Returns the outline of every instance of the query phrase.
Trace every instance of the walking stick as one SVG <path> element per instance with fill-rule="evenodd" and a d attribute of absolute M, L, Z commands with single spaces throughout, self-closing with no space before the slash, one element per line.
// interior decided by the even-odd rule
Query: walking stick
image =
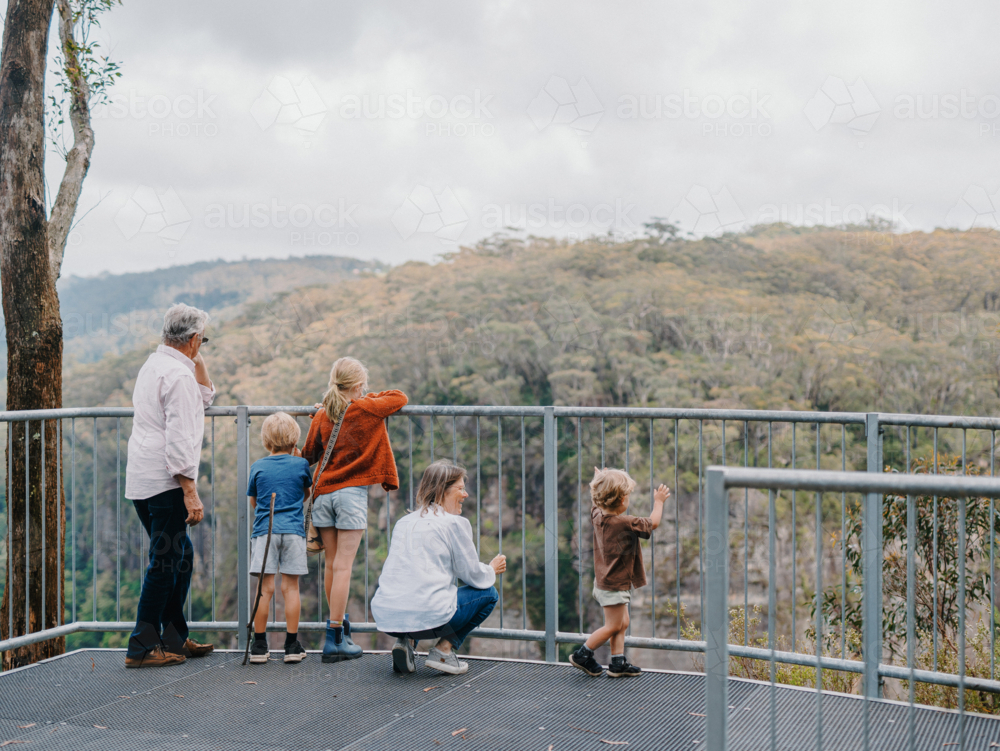
<path fill-rule="evenodd" d="M 245 652 L 242 664 L 244 667 L 247 663 L 253 635 L 254 620 L 257 612 L 262 594 L 262 583 L 266 569 L 266 565 L 272 533 L 273 517 L 276 494 L 273 492 L 271 497 L 267 536 L 260 572 L 258 576 L 258 584 L 255 602 L 253 608 L 250 618 L 247 625 L 247 639 Z"/>

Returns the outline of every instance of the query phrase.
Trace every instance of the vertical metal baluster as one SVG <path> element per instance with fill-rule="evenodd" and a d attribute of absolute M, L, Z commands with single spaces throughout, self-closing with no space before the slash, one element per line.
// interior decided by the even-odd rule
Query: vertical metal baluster
<path fill-rule="evenodd" d="M 5 501 L 7 520 L 7 586 L 12 586 L 13 580 L 12 540 L 13 518 L 11 508 L 11 500 L 13 492 L 12 485 L 12 459 L 14 451 L 14 423 L 7 421 L 6 426 L 8 448 L 7 483 Z M 14 632 L 13 605 L 13 597 L 8 595 L 8 635 L 13 638 Z"/>
<path fill-rule="evenodd" d="M 933 502 L 932 577 L 933 581 L 933 621 L 932 634 L 933 656 L 933 670 L 937 671 L 938 661 L 938 572 L 937 568 L 938 558 L 938 497 L 934 495 Z M 933 474 L 938 474 L 938 429 L 936 426 L 933 430 Z"/>
<path fill-rule="evenodd" d="M 847 580 L 846 557 L 846 493 L 842 493 L 841 504 L 841 536 L 840 540 L 841 554 L 841 615 L 841 658 L 846 660 L 846 586 Z M 846 471 L 846 424 L 842 424 L 842 471 Z"/>
<path fill-rule="evenodd" d="M 216 474 L 215 451 L 216 442 L 215 437 L 215 419 L 214 415 L 211 419 L 211 494 L 212 532 L 212 585 L 211 596 L 212 600 L 211 611 L 211 619 L 213 622 L 217 620 L 216 609 L 216 539 L 217 535 L 216 500 Z"/>
<path fill-rule="evenodd" d="M 994 585 L 995 563 L 995 500 L 991 495 L 990 502 L 990 613 L 991 628 L 990 633 L 991 648 L 990 657 L 990 679 L 995 681 L 995 653 L 996 649 L 995 640 L 996 627 L 995 616 Z M 991 429 L 991 458 L 990 463 L 991 477 L 995 477 L 995 431 Z"/>
<path fill-rule="evenodd" d="M 769 568 L 768 591 L 768 648 L 770 652 L 769 669 L 770 687 L 769 691 L 770 709 L 770 746 L 773 751 L 777 750 L 776 733 L 776 668 L 775 655 L 776 639 L 775 635 L 776 623 L 776 584 L 777 580 L 775 554 L 776 532 L 776 494 L 774 490 L 769 490 L 768 526 L 769 538 Z M 768 440 L 769 467 L 771 458 L 771 422 L 768 426 L 769 442 Z"/>
<path fill-rule="evenodd" d="M 388 551 L 388 546 L 391 545 L 392 520 L 391 515 L 391 502 L 390 493 L 387 489 L 385 492 L 385 498 L 387 518 L 387 553 Z M 384 420 L 386 435 L 388 435 L 389 425 L 388 416 Z"/>
<path fill-rule="evenodd" d="M 365 622 L 367 623 L 369 619 L 368 613 L 369 603 L 369 556 L 368 533 L 367 521 L 364 536 L 365 571 L 365 580 L 364 584 L 365 588 L 364 604 Z"/>
<path fill-rule="evenodd" d="M 97 620 L 97 546 L 98 539 L 97 524 L 97 418 L 93 418 L 93 450 L 92 454 L 93 462 L 93 481 L 92 502 L 93 506 L 92 517 L 93 534 L 92 543 L 92 581 L 93 590 L 92 609 L 93 609 L 92 618 L 93 622 Z"/>
<path fill-rule="evenodd" d="M 525 518 L 526 510 L 526 468 L 525 445 L 525 433 L 524 416 L 522 415 L 520 420 L 521 424 L 521 489 L 522 493 L 521 504 L 522 548 L 521 566 L 522 572 L 522 628 L 526 630 L 527 626 L 526 617 L 526 522 Z"/>
<path fill-rule="evenodd" d="M 677 639 L 681 639 L 681 576 L 680 571 L 681 549 L 679 522 L 679 496 L 678 467 L 679 447 L 678 440 L 679 434 L 678 419 L 675 419 L 674 442 L 674 493 L 675 515 L 675 563 L 676 585 L 676 605 Z"/>
<path fill-rule="evenodd" d="M 121 605 L 120 601 L 121 585 L 121 564 L 120 543 L 121 521 L 121 491 L 120 487 L 121 473 L 121 419 L 119 416 L 116 420 L 116 595 L 116 621 L 121 622 Z M 190 609 L 188 616 L 190 621 Z"/>
<path fill-rule="evenodd" d="M 655 569 L 655 531 L 652 531 L 650 539 L 651 589 L 651 637 L 656 638 L 656 604 L 655 600 L 656 594 Z M 654 428 L 653 419 L 649 418 L 649 466 L 650 506 L 651 514 L 654 506 L 654 461 L 653 448 Z"/>
<path fill-rule="evenodd" d="M 414 506 L 413 464 L 413 417 L 407 416 L 408 426 L 408 455 L 409 485 L 409 510 L 412 511 Z"/>
<path fill-rule="evenodd" d="M 25 420 L 25 509 L 25 629 L 25 634 L 31 633 L 30 626 L 30 515 L 29 511 L 30 503 L 30 464 L 29 460 L 30 436 L 29 427 L 31 421 Z"/>
<path fill-rule="evenodd" d="M 630 437 L 629 433 L 630 421 L 626 416 L 625 421 L 625 473 L 629 472 L 629 449 Z"/>
<path fill-rule="evenodd" d="M 699 566 L 698 570 L 700 595 L 699 618 L 699 633 L 704 637 L 701 625 L 704 615 L 704 595 L 705 597 L 703 570 L 704 572 L 703 528 L 703 420 L 699 420 L 698 437 L 698 544 Z"/>
<path fill-rule="evenodd" d="M 606 432 L 605 423 L 605 419 L 602 415 L 601 420 L 601 468 L 606 468 L 605 447 L 605 438 Z"/>
<path fill-rule="evenodd" d="M 791 593 L 791 651 L 797 651 L 797 636 L 796 619 L 797 603 L 796 599 L 797 581 L 797 522 L 796 518 L 797 504 L 796 490 L 792 488 L 791 501 L 791 534 L 792 570 Z M 796 469 L 796 445 L 797 441 L 796 434 L 797 423 L 792 422 L 792 445 L 791 456 L 792 470 Z"/>
<path fill-rule="evenodd" d="M 476 420 L 476 540 L 477 554 L 481 554 L 481 525 L 480 521 L 481 517 L 481 445 L 480 422 L 480 416 L 476 415 Z"/>
<path fill-rule="evenodd" d="M 452 422 L 453 424 L 453 463 L 457 465 L 458 463 L 458 454 L 457 431 L 457 416 L 453 416 Z"/>
<path fill-rule="evenodd" d="M 747 646 L 748 630 L 748 622 L 749 618 L 748 611 L 748 488 L 744 488 L 744 619 L 744 624 L 743 645 Z M 749 437 L 748 432 L 749 421 L 744 421 L 744 467 L 748 467 L 748 441 Z"/>
<path fill-rule="evenodd" d="M 823 549 L 822 538 L 822 494 L 818 491 L 815 495 L 816 513 L 816 527 L 815 531 L 816 545 L 816 582 L 815 605 L 815 652 L 817 657 L 816 678 L 816 724 L 816 751 L 822 751 L 823 742 L 822 723 L 823 716 L 822 705 L 822 665 L 820 661 L 823 655 L 822 646 L 822 597 L 823 589 L 822 566 Z M 815 425 L 816 433 L 816 470 L 821 469 L 821 425 L 818 421 Z"/>
<path fill-rule="evenodd" d="M 63 556 L 64 552 L 62 525 L 62 497 L 61 490 L 63 486 L 62 468 L 61 464 L 62 434 L 61 428 L 62 418 L 55 420 L 56 432 L 56 454 L 57 476 L 56 500 L 57 542 L 56 567 L 56 584 L 57 590 L 55 627 L 61 626 L 64 619 L 64 611 L 62 589 L 62 583 L 64 576 Z"/>
<path fill-rule="evenodd" d="M 75 497 L 76 475 L 76 461 L 75 450 L 76 446 L 75 425 L 75 418 L 71 418 L 71 425 L 71 520 L 72 584 L 72 622 L 77 622 L 76 577 L 76 538 Z"/>
<path fill-rule="evenodd" d="M 41 534 L 41 630 L 48 628 L 46 613 L 47 587 L 47 552 L 46 535 L 47 517 L 46 494 L 46 448 L 45 444 L 46 420 L 40 420 L 40 500 L 42 533 Z"/>
<path fill-rule="evenodd" d="M 959 751 L 965 751 L 965 726 L 964 717 L 965 703 L 964 688 L 966 669 L 966 640 L 965 636 L 966 620 L 966 509 L 967 499 L 964 495 L 958 498 L 959 507 L 957 556 L 959 565 L 959 581 L 958 604 L 959 625 L 958 632 L 958 718 L 959 732 L 958 745 Z M 965 470 L 965 429 L 963 429 L 963 475 Z"/>
<path fill-rule="evenodd" d="M 582 538 L 582 418 L 578 417 L 576 426 L 577 442 L 578 473 L 577 492 L 577 527 L 578 549 L 578 601 L 579 633 L 583 634 L 583 576 L 584 570 Z"/>
<path fill-rule="evenodd" d="M 434 423 L 434 416 L 433 414 L 429 416 L 430 426 L 430 454 L 431 462 L 435 461 L 435 446 Z"/>
<path fill-rule="evenodd" d="M 906 474 L 910 473 L 910 443 L 911 439 L 910 434 L 910 427 L 908 424 L 906 427 L 906 448 L 905 452 L 906 470 Z"/>
<path fill-rule="evenodd" d="M 907 635 L 907 667 L 909 672 L 908 689 L 909 706 L 908 711 L 908 745 L 909 751 L 913 751 L 915 747 L 915 689 L 913 677 L 915 644 L 915 550 L 917 544 L 916 531 L 916 512 L 915 499 L 914 495 L 907 495 L 907 526 L 906 549 L 907 583 L 906 595 L 907 601 L 906 629 Z"/>
<path fill-rule="evenodd" d="M 502 445 L 502 418 L 497 416 L 497 450 L 498 472 L 498 554 L 503 555 L 502 539 L 503 537 L 503 523 L 502 519 L 504 503 L 503 486 Z M 503 583 L 503 574 L 498 576 L 498 583 L 500 614 L 500 628 L 503 629 L 503 612 L 504 606 Z"/>

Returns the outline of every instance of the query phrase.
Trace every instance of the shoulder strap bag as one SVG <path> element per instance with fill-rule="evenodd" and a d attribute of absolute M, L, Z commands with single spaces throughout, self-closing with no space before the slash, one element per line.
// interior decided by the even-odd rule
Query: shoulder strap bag
<path fill-rule="evenodd" d="M 312 514 L 315 491 L 318 482 L 328 464 L 338 437 L 342 422 L 347 410 L 345 409 L 335 423 L 322 459 L 314 475 L 312 485 L 304 501 L 304 510 L 306 534 L 306 548 L 308 554 L 317 554 L 323 550 L 322 539 L 312 521 Z"/>

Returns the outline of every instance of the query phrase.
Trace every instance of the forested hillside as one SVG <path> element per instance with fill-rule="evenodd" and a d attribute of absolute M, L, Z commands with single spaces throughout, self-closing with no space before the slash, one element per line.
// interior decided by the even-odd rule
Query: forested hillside
<path fill-rule="evenodd" d="M 340 257 L 313 256 L 300 258 L 252 260 L 238 262 L 210 261 L 146 272 L 81 278 L 72 276 L 60 279 L 58 286 L 64 330 L 64 347 L 69 362 L 93 362 L 110 353 L 116 354 L 147 346 L 158 337 L 163 311 L 176 300 L 183 300 L 210 312 L 216 321 L 225 320 L 238 313 L 245 302 L 267 300 L 276 293 L 306 284 L 331 283 L 350 278 L 361 271 L 380 268 L 379 264 Z M 6 370 L 5 343 L 0 341 L 0 377 Z"/>
<path fill-rule="evenodd" d="M 220 390 L 219 403 L 311 403 L 324 389 L 332 360 L 349 353 L 369 363 L 373 388 L 405 388 L 414 402 L 481 404 L 687 405 L 994 414 L 1000 405 L 1000 270 L 997 234 L 945 232 L 898 235 L 771 225 L 749 233 L 695 241 L 653 238 L 621 245 L 594 240 L 570 246 L 550 240 L 497 237 L 436 264 L 408 263 L 382 274 L 366 274 L 350 285 L 315 285 L 282 293 L 267 305 L 252 302 L 215 330 L 207 355 Z M 143 354 L 135 353 L 72 369 L 66 390 L 67 405 L 125 403 Z"/>

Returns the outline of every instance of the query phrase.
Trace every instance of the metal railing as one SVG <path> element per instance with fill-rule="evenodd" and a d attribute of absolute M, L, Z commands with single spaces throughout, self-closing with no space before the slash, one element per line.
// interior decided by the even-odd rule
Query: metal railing
<path fill-rule="evenodd" d="M 704 653 L 712 577 L 706 535 L 717 521 L 706 505 L 706 468 L 713 463 L 791 469 L 805 465 L 881 474 L 887 459 L 911 469 L 911 454 L 932 456 L 936 472 L 940 453 L 961 454 L 961 470 L 987 462 L 992 476 L 999 419 L 916 415 L 735 410 L 556 407 L 409 406 L 387 420 L 400 474 L 400 490 L 370 495 L 371 519 L 359 554 L 352 600 L 363 603 L 364 618 L 353 625 L 356 632 L 374 631 L 367 608 L 391 536 L 393 519 L 410 507 L 423 465 L 436 458 L 450 458 L 469 467 L 476 545 L 484 555 L 505 551 L 510 566 L 497 585 L 502 598 L 493 616 L 474 636 L 538 642 L 545 660 L 558 660 L 560 644 L 581 644 L 601 616 L 587 598 L 592 570 L 585 466 L 624 466 L 639 482 L 630 513 L 648 514 L 655 485 L 665 481 L 673 490 L 673 503 L 644 553 L 651 587 L 633 600 L 627 646 Z M 132 514 L 122 512 L 123 447 L 133 410 L 125 408 L 0 412 L 10 441 L 25 440 L 24 465 L 40 460 L 43 473 L 53 466 L 43 455 L 46 430 L 57 434 L 55 467 L 62 480 L 66 502 L 66 545 L 57 552 L 67 580 L 57 613 L 42 615 L 43 629 L 31 629 L 28 619 L 8 606 L 5 650 L 77 632 L 128 632 L 135 624 L 121 615 L 132 612 L 148 543 Z M 729 635 L 729 654 L 793 665 L 815 666 L 816 657 L 798 648 L 808 626 L 809 597 L 802 577 L 812 541 L 817 565 L 833 551 L 842 607 L 849 599 L 848 506 L 842 492 L 837 545 L 823 550 L 821 533 L 809 537 L 794 487 L 786 507 L 770 508 L 767 535 L 754 535 L 758 525 L 748 486 L 734 509 L 743 533 L 726 574 L 738 573 L 736 602 L 744 616 L 743 634 Z M 187 607 L 191 631 L 234 631 L 242 648 L 250 605 L 249 549 L 250 519 L 244 494 L 252 458 L 263 453 L 251 430 L 253 419 L 281 410 L 305 419 L 314 412 L 312 407 L 240 406 L 206 409 L 206 441 L 199 485 L 206 508 L 205 522 L 194 529 L 197 570 Z M 862 660 L 847 659 L 847 628 L 841 623 L 840 657 L 819 655 L 823 668 L 863 673 L 866 697 L 881 696 L 879 677 L 900 678 L 899 667 L 883 664 L 882 598 L 863 601 Z M 882 522 L 878 503 L 864 506 L 861 592 L 882 592 Z M 300 623 L 301 632 L 324 629 L 321 565 L 301 585 L 315 594 L 316 620 Z M 754 645 L 749 613 L 767 602 L 768 650 Z M 43 592 L 52 585 L 25 545 L 26 582 L 41 575 Z M 995 650 L 993 540 L 990 536 L 990 650 Z M 935 633 L 933 669 L 917 679 L 939 682 Z M 12 454 L 8 453 L 5 498 L 12 498 Z M 761 568 L 774 565 L 776 551 L 789 559 L 779 572 Z M 15 527 L 7 503 L 7 551 Z M 787 649 L 775 649 L 778 629 L 789 642 Z M 783 575 L 788 601 L 777 610 Z M 273 609 L 269 629 L 285 628 Z M 992 660 L 986 690 L 996 690 Z M 24 526 L 38 509 L 26 504 Z M 822 570 L 814 591 L 822 592 Z"/>
<path fill-rule="evenodd" d="M 877 529 L 882 521 L 883 497 L 890 494 L 906 497 L 906 530 L 904 544 L 906 555 L 906 667 L 882 663 L 881 631 L 883 600 L 881 587 L 864 588 L 864 645 L 879 644 L 877 649 L 865 649 L 862 661 L 824 658 L 821 592 L 822 556 L 817 551 L 815 653 L 795 655 L 797 664 L 815 667 L 816 711 L 816 749 L 823 749 L 823 671 L 829 669 L 863 674 L 864 686 L 863 727 L 864 749 L 869 749 L 870 717 L 869 700 L 879 695 L 879 680 L 885 676 L 908 682 L 909 711 L 907 733 L 908 749 L 916 746 L 915 686 L 919 681 L 957 688 L 958 718 L 958 748 L 965 748 L 964 717 L 965 689 L 1000 692 L 1000 682 L 992 679 L 966 678 L 966 516 L 968 499 L 990 498 L 990 575 L 992 588 L 993 542 L 996 536 L 993 499 L 1000 497 L 1000 478 L 919 474 L 881 474 L 821 471 L 709 467 L 706 479 L 708 528 L 706 538 L 705 567 L 706 611 L 704 616 L 706 692 L 706 748 L 710 751 L 725 751 L 728 747 L 728 719 L 729 654 L 741 655 L 769 661 L 771 691 L 770 718 L 770 748 L 777 748 L 776 664 L 788 658 L 777 651 L 773 624 L 777 617 L 773 596 L 769 601 L 767 649 L 751 650 L 730 644 L 730 490 L 760 489 L 769 491 L 769 533 L 773 541 L 775 500 L 779 490 L 802 491 L 816 493 L 816 545 L 822 546 L 822 494 L 834 492 L 863 494 L 865 532 L 863 541 L 866 565 L 877 558 L 876 570 L 881 571 L 882 544 Z M 915 669 L 916 644 L 916 600 L 917 496 L 957 499 L 958 510 L 956 523 L 958 576 L 957 673 Z M 991 658 L 995 648 L 995 626 L 991 612 Z M 771 577 L 775 576 L 772 544 Z"/>

